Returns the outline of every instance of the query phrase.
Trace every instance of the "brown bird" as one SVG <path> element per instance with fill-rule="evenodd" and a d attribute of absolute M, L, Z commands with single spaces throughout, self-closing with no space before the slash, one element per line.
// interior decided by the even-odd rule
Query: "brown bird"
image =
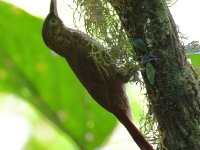
<path fill-rule="evenodd" d="M 44 22 L 42 32 L 43 39 L 45 43 L 48 47 L 59 55 L 65 58 L 76 76 L 92 97 L 96 102 L 108 111 L 115 115 L 120 122 L 125 126 L 139 147 L 143 150 L 153 150 L 152 146 L 148 143 L 140 132 L 131 121 L 131 111 L 125 89 L 125 83 L 129 81 L 130 77 L 119 74 L 115 65 L 111 65 L 107 66 L 98 62 L 91 56 L 91 52 L 97 52 L 101 45 L 93 40 L 87 35 L 80 31 L 74 30 L 66 27 L 58 16 L 56 0 L 51 0 L 50 11 Z M 109 59 L 109 54 L 108 56 L 104 50 L 101 54 L 105 59 Z"/>

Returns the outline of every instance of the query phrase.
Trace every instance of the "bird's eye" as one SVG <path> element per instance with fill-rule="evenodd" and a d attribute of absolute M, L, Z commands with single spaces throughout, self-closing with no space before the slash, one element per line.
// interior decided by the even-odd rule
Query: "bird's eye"
<path fill-rule="evenodd" d="M 54 18 L 51 18 L 50 21 L 51 24 L 54 24 L 58 21 Z"/>

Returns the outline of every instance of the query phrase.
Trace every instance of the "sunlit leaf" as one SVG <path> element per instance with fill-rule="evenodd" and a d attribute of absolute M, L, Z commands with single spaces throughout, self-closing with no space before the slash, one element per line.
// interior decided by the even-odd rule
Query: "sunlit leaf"
<path fill-rule="evenodd" d="M 96 103 L 92 99 L 76 78 L 65 60 L 51 52 L 44 44 L 41 36 L 42 20 L 34 17 L 14 7 L 0 1 L 0 8 L 1 12 L 0 19 L 0 61 L 1 59 L 0 68 L 0 92 L 10 92 L 22 97 L 35 106 L 50 120 L 63 131 L 69 135 L 76 143 L 80 148 L 90 150 L 100 145 L 112 131 L 116 124 L 116 121 L 112 115 L 107 112 Z"/>

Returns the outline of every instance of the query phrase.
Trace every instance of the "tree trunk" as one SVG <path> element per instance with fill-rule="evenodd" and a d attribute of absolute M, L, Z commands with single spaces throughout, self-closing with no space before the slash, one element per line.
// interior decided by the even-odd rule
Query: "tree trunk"
<path fill-rule="evenodd" d="M 144 0 L 131 0 L 127 1 L 123 0 L 109 0 L 110 3 L 114 8 L 119 16 L 125 30 L 128 31 L 128 35 L 129 39 L 142 39 L 148 47 L 149 52 L 153 51 L 153 56 L 159 59 L 150 62 L 155 71 L 154 81 L 153 84 L 148 79 L 146 70 L 141 72 L 146 87 L 149 103 L 149 107 L 150 111 L 149 116 L 154 115 L 158 124 L 157 128 L 159 132 L 158 149 L 180 150 L 184 149 L 191 150 L 200 150 L 200 82 L 197 74 L 189 62 L 188 63 L 186 54 L 184 48 L 179 40 L 177 29 L 169 10 L 165 2 L 161 0 L 154 0 L 150 1 Z M 146 55 L 139 48 L 133 47 L 139 59 Z"/>

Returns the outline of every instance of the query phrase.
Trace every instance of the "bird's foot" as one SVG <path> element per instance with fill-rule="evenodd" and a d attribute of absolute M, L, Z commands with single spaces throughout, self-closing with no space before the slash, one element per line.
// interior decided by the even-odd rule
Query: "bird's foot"
<path fill-rule="evenodd" d="M 157 58 L 153 55 L 155 51 L 154 49 L 153 51 L 151 51 L 144 55 L 144 56 L 141 61 L 142 65 L 146 66 L 145 65 L 149 62 L 152 61 L 156 61 L 161 58 Z"/>

